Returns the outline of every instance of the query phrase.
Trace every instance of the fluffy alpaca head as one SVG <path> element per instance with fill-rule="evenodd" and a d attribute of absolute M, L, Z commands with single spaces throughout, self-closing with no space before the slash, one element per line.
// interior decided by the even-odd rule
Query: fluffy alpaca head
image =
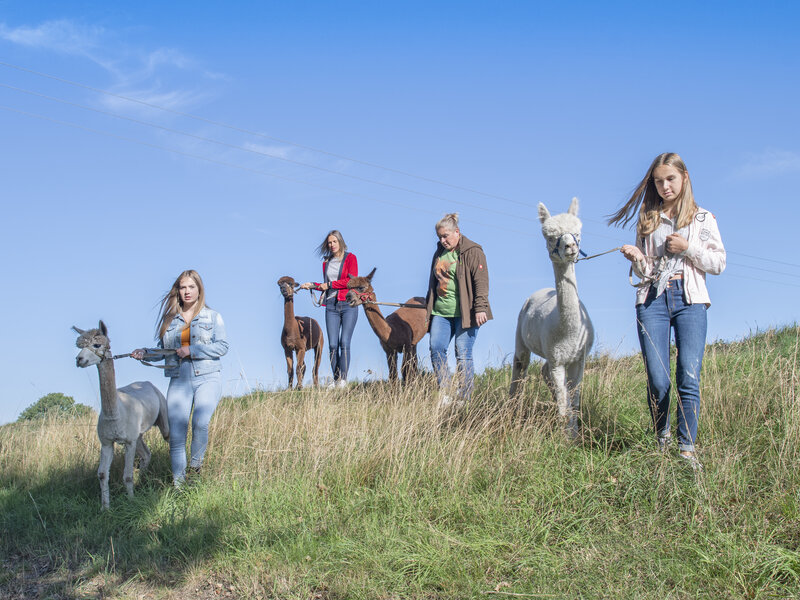
<path fill-rule="evenodd" d="M 357 306 L 366 301 L 374 302 L 376 298 L 371 282 L 377 268 L 373 268 L 371 272 L 366 277 L 351 277 L 347 284 L 348 291 L 346 297 L 348 303 L 352 306 Z"/>
<path fill-rule="evenodd" d="M 73 330 L 80 334 L 75 343 L 81 350 L 76 358 L 76 366 L 83 368 L 100 363 L 103 360 L 110 357 L 110 341 L 108 337 L 106 326 L 101 319 L 99 322 L 99 328 L 85 331 L 73 326 Z"/>
<path fill-rule="evenodd" d="M 543 203 L 539 203 L 538 208 L 539 219 L 542 224 L 542 233 L 545 239 L 551 261 L 556 262 L 575 262 L 579 254 L 582 224 L 577 216 L 578 210 L 578 199 L 574 197 L 567 212 L 552 216 Z"/>
<path fill-rule="evenodd" d="M 283 276 L 277 281 L 277 285 L 279 286 L 281 293 L 285 298 L 292 298 L 295 293 L 296 288 L 300 286 L 298 285 L 292 277 L 288 276 Z"/>

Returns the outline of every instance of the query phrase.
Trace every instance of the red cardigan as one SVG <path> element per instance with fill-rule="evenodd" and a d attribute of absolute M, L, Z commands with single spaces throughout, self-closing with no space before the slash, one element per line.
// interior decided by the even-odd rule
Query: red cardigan
<path fill-rule="evenodd" d="M 340 278 L 334 281 L 330 282 L 330 288 L 338 290 L 337 299 L 340 301 L 345 301 L 347 292 L 347 283 L 351 277 L 358 277 L 358 272 L 357 257 L 352 253 L 347 253 L 344 259 L 340 274 Z M 324 261 L 322 267 L 324 279 L 326 276 L 328 262 Z M 314 282 L 315 289 L 320 290 L 321 283 Z"/>

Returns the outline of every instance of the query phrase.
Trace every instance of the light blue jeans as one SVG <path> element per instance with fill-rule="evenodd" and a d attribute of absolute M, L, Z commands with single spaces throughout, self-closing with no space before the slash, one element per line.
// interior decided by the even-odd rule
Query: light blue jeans
<path fill-rule="evenodd" d="M 669 414 L 671 385 L 670 374 L 670 333 L 674 329 L 677 352 L 676 376 L 677 390 L 677 432 L 680 451 L 694 451 L 700 407 L 700 376 L 706 340 L 707 324 L 706 306 L 702 304 L 687 304 L 684 299 L 683 280 L 670 280 L 665 291 L 656 299 L 653 285 L 644 303 L 636 307 L 638 333 L 647 375 L 648 403 L 657 437 L 670 438 L 670 418 Z"/>
<path fill-rule="evenodd" d="M 455 353 L 457 366 L 458 388 L 457 393 L 460 399 L 467 401 L 471 398 L 474 377 L 473 348 L 479 327 L 463 328 L 460 316 L 450 318 L 432 314 L 429 334 L 431 360 L 434 372 L 440 389 L 450 384 L 451 380 L 447 363 L 447 352 L 451 340 L 455 337 Z"/>
<path fill-rule="evenodd" d="M 180 364 L 178 377 L 171 377 L 167 393 L 168 417 L 170 428 L 170 457 L 174 483 L 177 487 L 184 481 L 187 463 L 186 444 L 190 414 L 192 418 L 191 467 L 199 468 L 202 464 L 208 441 L 208 429 L 211 418 L 220 399 L 222 390 L 222 384 L 220 371 L 195 376 L 191 359 L 183 359 Z"/>

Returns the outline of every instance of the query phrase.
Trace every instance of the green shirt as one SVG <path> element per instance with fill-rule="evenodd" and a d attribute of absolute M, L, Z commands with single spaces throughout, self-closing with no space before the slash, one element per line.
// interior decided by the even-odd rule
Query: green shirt
<path fill-rule="evenodd" d="M 458 258 L 458 252 L 454 249 L 440 254 L 435 263 L 434 271 L 437 281 L 435 298 L 432 313 L 434 315 L 451 318 L 460 316 L 459 297 L 456 279 L 456 269 Z"/>

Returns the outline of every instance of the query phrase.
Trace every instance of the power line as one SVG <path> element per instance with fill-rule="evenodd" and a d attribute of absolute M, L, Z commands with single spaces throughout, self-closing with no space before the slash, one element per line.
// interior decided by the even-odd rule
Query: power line
<path fill-rule="evenodd" d="M 227 167 L 276 178 L 295 183 L 301 184 L 334 193 L 341 194 L 373 202 L 377 202 L 405 209 L 409 209 L 429 214 L 438 215 L 433 211 L 427 210 L 358 193 L 322 185 L 253 168 L 180 150 L 93 128 L 83 125 L 25 111 L 0 104 L 0 109 L 30 117 L 89 132 L 95 134 L 136 144 Z M 538 237 L 529 231 L 520 231 L 486 223 L 480 223 L 484 226 L 510 232 L 528 237 Z M 755 281 L 800 287 L 786 282 L 777 282 L 754 278 L 748 278 Z M 747 268 L 768 272 L 796 276 L 776 271 L 744 265 L 737 265 Z M 618 240 L 608 235 L 588 233 L 588 235 Z"/>
<path fill-rule="evenodd" d="M 3 66 L 91 91 L 120 99 L 208 124 L 292 146 L 358 164 L 451 188 L 472 193 L 486 197 L 505 201 L 530 208 L 536 207 L 528 203 L 466 187 L 449 183 L 366 161 L 342 155 L 310 146 L 301 144 L 207 118 L 165 107 L 84 84 L 2 61 L 0 61 L 0 66 Z"/>
<path fill-rule="evenodd" d="M 736 255 L 767 262 L 771 262 L 784 265 L 789 266 L 800 268 L 800 264 L 786 262 L 768 258 L 760 257 L 752 255 L 734 251 L 727 251 L 727 253 Z"/>
<path fill-rule="evenodd" d="M 280 179 L 294 183 L 298 183 L 326 191 L 358 198 L 372 202 L 377 202 L 405 209 L 410 209 L 438 216 L 439 212 L 412 207 L 408 205 L 358 193 L 313 183 L 303 180 L 216 159 L 136 139 L 43 115 L 22 110 L 4 105 L 0 105 L 0 109 L 30 117 L 51 122 L 96 134 L 169 152 L 191 158 L 205 161 L 224 166 Z M 485 223 L 480 223 L 485 226 L 525 236 L 536 237 L 529 231 L 521 231 Z"/>
<path fill-rule="evenodd" d="M 538 219 L 492 209 L 471 203 L 374 180 L 284 157 L 279 155 L 234 144 L 110 112 L 22 88 L 0 83 L 2 87 L 86 110 L 198 140 L 287 162 L 297 165 L 404 192 L 535 223 Z M 531 204 L 421 176 L 271 136 L 262 133 L 165 107 L 10 63 L 0 61 L 1 66 L 28 73 L 165 112 L 246 134 L 270 140 L 359 164 L 495 199 L 503 200 L 529 208 L 535 208 Z M 68 122 L 7 107 L 0 106 L 4 109 L 111 137 L 230 167 L 278 178 L 328 191 L 408 209 L 407 205 L 313 183 L 194 154 L 126 137 Z M 800 268 L 798 264 L 727 250 L 729 254 Z M 798 275 L 744 265 L 738 266 L 794 277 Z M 530 232 L 525 232 L 489 225 L 494 228 L 534 237 Z M 595 233 L 590 235 L 620 241 L 616 237 Z M 604 224 L 584 217 L 584 222 Z M 432 211 L 416 209 L 429 214 L 437 214 Z"/>
<path fill-rule="evenodd" d="M 272 153 L 222 141 L 123 115 L 40 93 L 35 91 L 0 83 L 1 87 L 89 111 L 175 134 L 233 149 L 264 156 L 296 165 L 348 178 L 365 183 L 373 184 L 408 193 L 422 196 L 451 203 L 455 203 L 484 211 L 534 222 L 539 220 L 492 209 L 479 205 L 463 201 L 455 200 L 445 197 L 389 183 L 382 182 L 305 162 Z"/>

